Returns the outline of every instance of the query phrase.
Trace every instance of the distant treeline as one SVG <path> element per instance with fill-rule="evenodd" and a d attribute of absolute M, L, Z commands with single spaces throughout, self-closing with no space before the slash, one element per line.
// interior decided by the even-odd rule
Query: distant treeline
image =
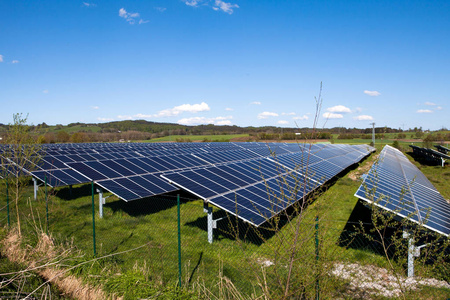
<path fill-rule="evenodd" d="M 327 129 L 295 128 L 283 128 L 272 126 L 257 127 L 221 126 L 211 124 L 205 125 L 189 126 L 171 123 L 160 123 L 141 120 L 127 120 L 104 123 L 71 123 L 65 126 L 60 124 L 51 126 L 44 123 L 36 125 L 29 125 L 28 129 L 36 134 L 36 140 L 41 143 L 63 143 L 70 142 L 74 143 L 87 142 L 110 142 L 124 140 L 148 140 L 168 136 L 187 136 L 178 139 L 187 141 L 192 140 L 189 136 L 204 135 L 218 135 L 249 134 L 249 141 L 270 140 L 333 139 L 333 135 L 337 135 L 337 139 L 372 139 L 372 128 L 350 128 L 338 127 Z M 450 140 L 450 134 L 444 134 L 438 133 L 429 137 L 422 129 L 416 127 L 407 131 L 386 127 L 375 127 L 376 139 L 384 138 L 386 134 L 396 133 L 396 137 L 388 136 L 392 138 L 402 139 L 406 138 L 406 132 L 414 132 L 414 138 L 433 140 Z M 4 137 L 1 141 L 5 142 L 9 125 L 0 124 L 0 137 Z M 209 140 L 217 140 L 213 138 Z"/>

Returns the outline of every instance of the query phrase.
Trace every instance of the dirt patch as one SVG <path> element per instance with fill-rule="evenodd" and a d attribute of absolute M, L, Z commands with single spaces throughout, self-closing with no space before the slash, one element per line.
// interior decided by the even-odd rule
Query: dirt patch
<path fill-rule="evenodd" d="M 376 154 L 371 160 L 365 162 L 361 165 L 355 170 L 349 173 L 349 178 L 354 181 L 359 181 L 362 175 L 368 173 L 368 172 L 372 166 L 374 161 L 379 158 L 377 157 L 380 155 Z"/>
<path fill-rule="evenodd" d="M 21 237 L 15 230 L 11 230 L 6 237 L 1 242 L 1 253 L 11 261 L 28 266 L 23 272 L 35 272 L 48 282 L 56 286 L 65 295 L 77 299 L 118 299 L 107 294 L 99 288 L 91 286 L 85 283 L 80 279 L 68 274 L 66 270 L 56 267 L 69 254 L 70 250 L 59 248 L 55 246 L 51 238 L 45 234 L 41 234 L 38 244 L 34 247 L 29 246 L 23 247 L 21 244 Z"/>

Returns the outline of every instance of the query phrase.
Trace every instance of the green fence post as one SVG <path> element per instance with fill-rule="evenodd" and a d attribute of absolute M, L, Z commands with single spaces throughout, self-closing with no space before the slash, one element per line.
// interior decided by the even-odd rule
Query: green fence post
<path fill-rule="evenodd" d="M 45 188 L 45 193 L 46 209 L 46 233 L 48 236 L 49 232 L 49 224 L 48 207 L 48 198 L 47 183 L 47 179 L 46 174 L 44 178 Z"/>
<path fill-rule="evenodd" d="M 180 197 L 178 193 L 177 198 L 177 211 L 178 235 L 178 258 L 179 284 L 180 289 L 181 287 L 181 279 L 182 275 L 181 270 L 181 229 L 180 222 L 181 224 L 180 217 Z"/>
<path fill-rule="evenodd" d="M 320 298 L 320 290 L 319 279 L 320 275 L 319 266 L 319 218 L 320 217 L 316 216 L 315 229 L 315 242 L 316 270 L 316 300 L 319 300 Z"/>
<path fill-rule="evenodd" d="M 95 224 L 95 210 L 94 193 L 94 183 L 92 180 L 91 184 L 92 198 L 92 212 L 93 230 L 93 245 L 94 257 L 96 257 L 96 241 Z"/>
<path fill-rule="evenodd" d="M 9 228 L 10 226 L 10 217 L 9 200 L 9 188 L 8 181 L 6 178 L 6 193 L 7 209 L 7 222 Z"/>

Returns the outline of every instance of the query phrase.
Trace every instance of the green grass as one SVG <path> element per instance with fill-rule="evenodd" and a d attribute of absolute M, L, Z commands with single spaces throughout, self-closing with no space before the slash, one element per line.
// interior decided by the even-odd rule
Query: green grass
<path fill-rule="evenodd" d="M 98 215 L 98 196 L 95 194 L 96 253 L 99 257 L 138 248 L 133 251 L 103 259 L 96 263 L 87 264 L 75 269 L 74 273 L 95 284 L 101 284 L 107 291 L 124 294 L 126 298 L 147 297 L 161 290 L 176 286 L 178 277 L 178 247 L 176 198 L 174 194 L 164 197 L 140 200 L 127 203 L 108 194 L 107 203 L 104 207 L 104 216 L 101 220 Z M 241 240 L 236 240 L 236 234 L 228 234 L 227 219 L 220 221 L 213 245 L 207 242 L 206 219 L 202 201 L 182 197 L 181 212 L 181 229 L 183 285 L 189 297 L 189 291 L 195 283 L 203 282 L 212 291 L 220 294 L 219 274 L 223 274 L 233 282 L 239 290 L 248 295 L 255 292 L 258 282 L 255 275 L 261 274 L 261 261 L 279 259 L 295 235 L 295 222 L 286 225 L 275 235 L 268 231 L 257 231 L 238 221 Z M 297 266 L 296 282 L 309 283 L 314 282 L 314 278 L 310 277 L 315 261 L 315 217 L 318 212 L 322 217 L 320 223 L 321 257 L 325 262 L 344 261 L 388 267 L 385 258 L 368 250 L 341 247 L 336 244 L 357 204 L 357 198 L 353 196 L 361 182 L 350 179 L 347 173 L 317 194 L 309 208 L 294 219 L 302 218 L 300 251 L 297 255 L 300 262 Z M 56 241 L 60 243 L 73 242 L 84 256 L 69 263 L 71 265 L 91 259 L 93 255 L 92 199 L 89 185 L 81 185 L 73 188 L 72 192 L 75 197 L 70 197 L 69 188 L 59 188 L 49 201 L 49 230 Z M 33 187 L 29 186 L 20 204 L 24 229 L 28 237 L 32 236 L 37 227 L 46 230 L 44 193 L 41 187 L 38 201 L 31 200 Z M 422 171 L 445 197 L 449 199 L 449 170 L 438 167 L 419 166 Z M 275 288 L 275 277 L 286 270 L 282 259 L 277 268 L 266 268 L 271 287 Z M 322 292 L 331 298 L 335 292 L 324 283 Z M 0 208 L 5 206 L 4 186 L 0 186 Z M 224 212 L 215 208 L 215 218 L 223 217 Z M 5 210 L 0 212 L 0 221 L 4 223 Z M 363 164 L 373 161 L 374 153 Z M 308 285 L 307 289 L 314 290 L 314 285 Z M 30 245 L 36 242 L 29 238 Z M 16 219 L 12 212 L 12 223 Z"/>

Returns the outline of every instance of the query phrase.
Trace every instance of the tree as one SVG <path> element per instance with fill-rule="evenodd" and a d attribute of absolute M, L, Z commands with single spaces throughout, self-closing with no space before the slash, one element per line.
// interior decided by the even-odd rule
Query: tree
<path fill-rule="evenodd" d="M 17 222 L 18 234 L 21 235 L 21 227 L 19 211 L 19 202 L 29 179 L 29 172 L 33 171 L 39 162 L 40 158 L 39 153 L 42 147 L 36 141 L 36 136 L 31 132 L 30 127 L 26 124 L 28 116 L 23 117 L 21 113 L 13 114 L 13 123 L 9 124 L 7 133 L 6 144 L 7 144 L 2 155 L 2 165 L 8 165 L 8 172 L 5 177 L 10 184 L 10 191 L 15 207 Z"/>

